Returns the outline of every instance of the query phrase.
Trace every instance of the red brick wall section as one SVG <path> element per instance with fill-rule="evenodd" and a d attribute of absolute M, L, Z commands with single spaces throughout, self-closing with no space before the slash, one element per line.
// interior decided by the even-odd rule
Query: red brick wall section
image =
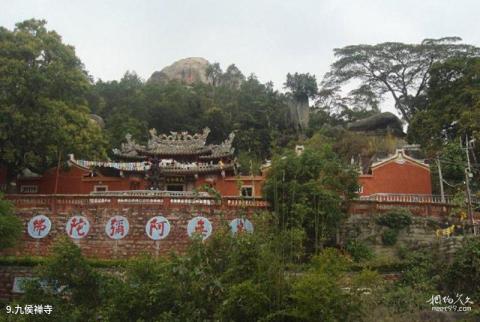
<path fill-rule="evenodd" d="M 361 175 L 359 178 L 359 184 L 364 188 L 360 195 L 369 195 L 377 193 L 412 194 L 432 194 L 431 177 L 430 171 L 426 168 L 420 166 L 408 161 L 402 164 L 392 161 L 372 170 L 372 175 Z"/>
<path fill-rule="evenodd" d="M 102 207 L 82 206 L 65 206 L 53 213 L 50 207 L 23 209 L 17 210 L 17 215 L 22 219 L 25 228 L 21 243 L 15 248 L 2 251 L 0 255 L 31 256 L 44 256 L 50 253 L 54 240 L 60 236 L 67 236 L 65 227 L 68 220 L 72 215 L 79 214 L 87 217 L 91 226 L 88 235 L 82 239 L 74 241 L 82 250 L 87 257 L 108 259 L 127 258 L 146 253 L 154 255 L 164 255 L 174 251 L 183 251 L 191 240 L 187 234 L 187 227 L 188 221 L 196 216 L 202 216 L 208 218 L 213 227 L 213 234 L 223 225 L 227 225 L 232 219 L 241 217 L 241 209 L 226 208 L 222 209 L 210 206 L 180 205 L 166 208 L 161 205 L 131 205 L 124 207 L 113 208 L 106 206 Z M 166 238 L 159 241 L 153 241 L 146 235 L 145 226 L 150 217 L 161 215 L 169 220 L 171 227 L 170 233 Z M 51 219 L 52 225 L 50 233 L 42 239 L 35 239 L 29 236 L 27 230 L 28 221 L 36 214 L 43 214 Z M 110 239 L 105 232 L 105 226 L 108 220 L 114 215 L 120 215 L 128 218 L 130 228 L 127 236 L 119 240 Z M 246 210 L 247 218 L 251 218 L 253 210 Z"/>

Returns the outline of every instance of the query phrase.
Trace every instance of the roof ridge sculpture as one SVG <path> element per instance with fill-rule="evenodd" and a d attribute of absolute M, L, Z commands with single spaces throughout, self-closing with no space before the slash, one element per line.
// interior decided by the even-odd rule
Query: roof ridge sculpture
<path fill-rule="evenodd" d="M 169 135 L 165 134 L 158 134 L 156 129 L 149 129 L 150 137 L 146 145 L 141 145 L 135 142 L 130 134 L 126 134 L 126 142 L 121 144 L 121 149 L 113 149 L 114 154 L 124 158 L 135 159 L 143 159 L 153 155 L 198 155 L 202 159 L 215 159 L 231 156 L 234 152 L 232 145 L 235 136 L 234 132 L 230 133 L 227 139 L 219 144 L 212 144 L 206 145 L 206 141 L 211 130 L 207 127 L 200 133 L 191 134 L 186 131 L 178 132 L 172 131 Z"/>
<path fill-rule="evenodd" d="M 144 146 L 143 146 L 139 144 L 133 139 L 131 134 L 127 133 L 125 136 L 126 141 L 125 143 L 121 143 L 121 148 L 119 149 L 115 148 L 113 149 L 113 153 L 117 155 L 121 155 L 127 157 L 139 157 L 139 155 L 137 151 L 140 149 L 144 149 Z"/>
<path fill-rule="evenodd" d="M 170 135 L 164 134 L 157 134 L 156 129 L 149 129 L 150 137 L 147 145 L 149 149 L 154 149 L 159 146 L 163 146 L 167 145 L 170 146 L 174 145 L 181 146 L 205 146 L 206 140 L 211 130 L 207 127 L 204 128 L 202 133 L 196 133 L 192 135 L 187 131 L 178 132 L 174 131 L 170 131 Z"/>
<path fill-rule="evenodd" d="M 234 151 L 234 148 L 232 147 L 233 141 L 235 137 L 235 133 L 231 132 L 228 137 L 228 138 L 223 141 L 222 143 L 218 144 L 210 144 L 208 147 L 211 149 L 212 153 L 211 155 L 202 156 L 199 158 L 203 159 L 216 158 L 231 155 L 233 155 Z"/>

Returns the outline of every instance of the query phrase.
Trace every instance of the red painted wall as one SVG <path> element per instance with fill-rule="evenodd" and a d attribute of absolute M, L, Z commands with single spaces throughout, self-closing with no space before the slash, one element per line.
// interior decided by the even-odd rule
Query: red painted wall
<path fill-rule="evenodd" d="M 262 197 L 262 187 L 266 177 L 260 176 L 244 176 L 234 177 L 232 176 L 223 178 L 219 175 L 213 180 L 209 180 L 204 177 L 199 177 L 195 184 L 196 187 L 199 187 L 205 184 L 209 184 L 215 189 L 223 196 L 240 196 L 239 184 L 242 186 L 253 186 L 254 197 Z"/>
<path fill-rule="evenodd" d="M 398 163 L 393 160 L 377 167 L 373 169 L 371 175 L 360 175 L 359 180 L 359 184 L 364 188 L 360 195 L 369 195 L 377 193 L 413 194 L 432 194 L 431 177 L 430 170 L 407 160 L 402 164 Z"/>
<path fill-rule="evenodd" d="M 72 166 L 67 169 L 61 169 L 58 174 L 57 194 L 88 194 L 94 190 L 95 185 L 107 185 L 109 191 L 131 190 L 131 186 L 132 182 L 139 182 L 139 189 L 146 189 L 144 180 L 138 180 L 134 178 L 123 178 L 99 176 L 93 177 L 89 177 L 89 171 L 76 166 Z M 55 188 L 57 177 L 57 172 L 55 167 L 46 171 L 41 178 L 20 179 L 18 183 L 18 188 L 20 192 L 21 185 L 39 185 L 38 194 L 51 194 L 55 193 Z"/>
<path fill-rule="evenodd" d="M 148 183 L 143 179 L 128 177 L 123 178 L 102 176 L 90 177 L 89 175 L 90 171 L 74 165 L 67 169 L 61 169 L 58 173 L 58 181 L 56 193 L 61 194 L 88 194 L 94 190 L 96 185 L 103 185 L 108 186 L 108 191 L 148 190 Z M 196 188 L 200 187 L 205 184 L 209 184 L 223 196 L 239 196 L 238 180 L 240 180 L 244 186 L 254 186 L 254 197 L 262 197 L 262 188 L 265 178 L 262 176 L 242 176 L 238 177 L 228 176 L 224 178 L 220 175 L 212 175 L 210 176 L 200 176 L 195 183 Z M 19 179 L 18 184 L 18 189 L 19 193 L 22 185 L 38 185 L 38 194 L 51 194 L 55 193 L 55 186 L 57 178 L 57 174 L 56 167 L 48 170 L 39 178 Z M 133 188 L 136 182 L 136 189 Z"/>

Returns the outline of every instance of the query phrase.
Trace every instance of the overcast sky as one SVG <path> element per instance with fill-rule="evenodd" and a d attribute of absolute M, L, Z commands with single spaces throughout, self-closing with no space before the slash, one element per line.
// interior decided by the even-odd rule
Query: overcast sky
<path fill-rule="evenodd" d="M 480 1 L 402 0 L 397 1 L 337 0 L 297 0 L 293 1 L 247 0 L 236 1 L 220 0 L 158 1 L 148 0 L 118 0 L 112 1 L 90 0 L 75 1 L 61 0 L 0 0 L 0 25 L 12 30 L 15 23 L 32 17 L 49 21 L 47 28 L 56 30 L 63 38 L 64 42 L 75 46 L 77 54 L 94 77 L 106 80 L 120 79 L 126 70 L 136 71 L 145 80 L 154 72 L 181 58 L 199 56 L 221 64 L 224 69 L 233 62 L 246 74 L 255 73 L 262 82 L 272 80 L 279 90 L 288 72 L 309 72 L 321 79 L 333 61 L 333 48 L 362 43 L 371 44 L 388 41 L 394 41 L 418 43 L 425 38 L 437 38 L 445 36 L 461 36 L 464 42 L 480 46 L 480 33 L 478 29 Z"/>

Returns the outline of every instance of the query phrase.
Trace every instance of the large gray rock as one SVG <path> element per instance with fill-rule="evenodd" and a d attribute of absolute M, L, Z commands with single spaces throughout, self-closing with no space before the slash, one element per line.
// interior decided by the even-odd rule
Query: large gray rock
<path fill-rule="evenodd" d="M 191 57 L 189 58 L 181 59 L 166 67 L 159 71 L 154 72 L 150 77 L 149 82 L 155 82 L 164 83 L 169 81 L 176 80 L 181 82 L 185 84 L 191 84 L 199 82 L 202 83 L 208 83 L 206 72 L 207 68 L 209 64 L 209 61 L 203 58 L 199 57 Z"/>
<path fill-rule="evenodd" d="M 393 114 L 389 112 L 383 112 L 385 113 L 380 113 L 367 118 L 352 122 L 347 125 L 347 129 L 353 131 L 369 132 L 382 133 L 389 132 L 399 136 L 403 136 L 405 135 L 403 131 L 402 123 L 398 117 Z"/>
<path fill-rule="evenodd" d="M 308 100 L 299 101 L 292 98 L 288 103 L 290 114 L 291 121 L 297 130 L 300 129 L 305 129 L 308 127 L 309 123 L 310 109 Z"/>

